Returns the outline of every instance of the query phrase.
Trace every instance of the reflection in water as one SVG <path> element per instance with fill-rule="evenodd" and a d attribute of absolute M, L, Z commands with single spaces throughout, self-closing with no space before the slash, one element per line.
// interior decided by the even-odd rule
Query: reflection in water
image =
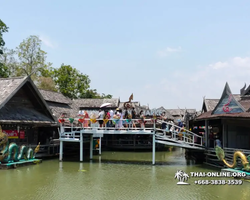
<path fill-rule="evenodd" d="M 41 164 L 29 166 L 21 167 L 15 170 L 4 170 L 0 171 L 0 176 L 1 199 L 8 200 L 24 200 L 45 200 L 49 199 L 56 200 L 95 199 L 93 200 L 104 199 L 112 200 L 121 199 L 144 199 L 148 200 L 157 199 L 170 199 L 187 200 L 200 199 L 204 200 L 219 199 L 243 199 L 250 199 L 249 188 L 250 184 L 246 181 L 240 186 L 230 186 L 226 185 L 214 186 L 210 185 L 202 186 L 195 185 L 194 181 L 199 178 L 191 178 L 187 181 L 191 184 L 187 186 L 176 185 L 177 181 L 173 178 L 177 170 L 182 170 L 188 173 L 192 171 L 202 172 L 207 172 L 212 170 L 194 164 L 194 161 L 186 161 L 182 154 L 184 152 L 176 151 L 171 152 L 156 152 L 156 161 L 164 164 L 154 166 L 142 163 L 130 164 L 124 164 L 123 161 L 147 160 L 151 162 L 152 156 L 151 152 L 146 153 L 112 152 L 105 152 L 100 156 L 94 156 L 95 160 L 88 162 L 59 162 L 57 159 L 53 160 L 45 161 Z M 116 163 L 109 163 L 105 161 L 109 158 L 113 160 L 117 159 L 121 162 Z"/>

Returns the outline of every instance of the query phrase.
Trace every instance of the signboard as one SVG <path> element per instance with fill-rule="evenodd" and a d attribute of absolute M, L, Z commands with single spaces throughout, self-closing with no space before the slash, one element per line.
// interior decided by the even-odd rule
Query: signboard
<path fill-rule="evenodd" d="M 18 139 L 19 138 L 18 135 L 18 131 L 16 130 L 2 130 L 4 134 L 5 133 L 8 137 L 10 139 Z M 24 130 L 20 130 L 20 139 L 24 139 L 25 137 L 25 131 Z"/>
<path fill-rule="evenodd" d="M 18 131 L 16 130 L 2 130 L 4 134 L 5 133 L 8 137 L 10 139 L 17 139 L 18 137 Z"/>
<path fill-rule="evenodd" d="M 24 130 L 20 130 L 20 134 L 19 132 L 20 136 L 20 139 L 25 139 L 25 131 Z"/>

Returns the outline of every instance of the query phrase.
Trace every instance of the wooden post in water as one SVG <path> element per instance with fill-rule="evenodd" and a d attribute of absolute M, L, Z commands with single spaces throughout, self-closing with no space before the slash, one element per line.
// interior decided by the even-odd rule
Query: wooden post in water
<path fill-rule="evenodd" d="M 91 134 L 90 137 L 90 159 L 94 158 L 93 157 L 93 134 Z"/>
<path fill-rule="evenodd" d="M 63 141 L 61 141 L 61 136 L 63 129 L 62 123 L 60 123 L 60 129 L 59 133 L 60 143 L 60 148 L 59 157 L 59 161 L 62 161 L 63 159 Z"/>
<path fill-rule="evenodd" d="M 101 155 L 101 136 L 99 139 L 99 155 Z"/>
<path fill-rule="evenodd" d="M 83 161 L 83 133 L 84 132 L 80 131 L 80 161 Z"/>
<path fill-rule="evenodd" d="M 153 139 L 152 143 L 153 141 L 152 148 L 152 163 L 154 166 L 155 162 L 155 126 L 156 128 L 155 123 L 155 119 L 154 122 L 154 127 L 153 134 L 152 137 Z"/>
<path fill-rule="evenodd" d="M 60 141 L 60 148 L 59 161 L 62 161 L 63 159 L 63 141 Z"/>

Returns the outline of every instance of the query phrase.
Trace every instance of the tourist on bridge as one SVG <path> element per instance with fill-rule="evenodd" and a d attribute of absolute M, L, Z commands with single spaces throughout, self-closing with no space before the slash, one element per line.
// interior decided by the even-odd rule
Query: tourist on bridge
<path fill-rule="evenodd" d="M 110 115 L 109 111 L 105 111 L 104 119 L 109 120 L 110 120 Z M 107 122 L 106 126 L 109 127 L 109 122 L 111 121 L 107 121 Z"/>
<path fill-rule="evenodd" d="M 89 116 L 87 111 L 85 109 L 84 114 L 84 127 L 88 127 L 89 123 Z"/>
<path fill-rule="evenodd" d="M 103 110 L 100 109 L 99 112 L 98 117 L 98 121 L 100 125 L 100 127 L 103 127 L 103 123 L 104 115 L 105 114 Z"/>
<path fill-rule="evenodd" d="M 132 127 L 135 128 L 136 128 L 136 126 L 134 120 L 136 119 L 136 115 L 135 108 L 133 107 L 131 112 L 132 118 Z"/>
<path fill-rule="evenodd" d="M 110 118 L 109 122 L 107 123 L 109 123 L 109 127 L 112 127 L 113 125 L 113 121 L 112 123 L 114 113 L 112 109 L 109 111 Z"/>
<path fill-rule="evenodd" d="M 165 115 L 167 114 L 164 112 L 163 111 L 160 117 L 160 118 L 162 121 L 161 128 L 163 131 L 164 135 L 166 135 L 166 133 L 167 123 L 165 122 L 167 119 Z"/>
<path fill-rule="evenodd" d="M 119 128 L 119 124 L 121 116 L 121 113 L 118 111 L 120 111 L 119 108 L 117 108 L 113 117 L 115 126 L 115 129 L 118 129 Z"/>
<path fill-rule="evenodd" d="M 183 123 L 182 123 L 181 119 L 179 119 L 177 120 L 178 124 L 177 123 L 178 128 L 177 130 L 179 133 L 182 127 L 183 127 Z"/>
<path fill-rule="evenodd" d="M 128 119 L 129 119 L 129 114 L 127 108 L 125 108 L 124 117 L 123 117 L 125 120 L 123 123 L 123 125 L 124 123 L 127 129 L 128 127 L 129 122 L 125 121 Z"/>
<path fill-rule="evenodd" d="M 119 129 L 123 128 L 123 121 L 124 115 L 122 111 L 122 109 L 120 109 L 120 118 L 118 126 Z"/>
<path fill-rule="evenodd" d="M 144 110 L 141 110 L 139 116 L 140 114 L 140 120 L 141 128 L 144 129 L 145 127 L 145 117 L 143 111 Z"/>

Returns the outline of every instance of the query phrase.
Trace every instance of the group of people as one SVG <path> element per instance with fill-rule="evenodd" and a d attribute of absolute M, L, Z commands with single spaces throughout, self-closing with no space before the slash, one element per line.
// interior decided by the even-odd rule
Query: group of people
<path fill-rule="evenodd" d="M 99 113 L 95 117 L 100 127 L 114 127 L 118 129 L 125 128 L 129 128 L 127 127 L 132 126 L 132 128 L 136 128 L 136 125 L 134 119 L 140 119 L 142 129 L 144 126 L 144 120 L 145 118 L 142 111 L 141 111 L 138 116 L 137 114 L 134 107 L 132 107 L 132 109 L 123 108 L 125 109 L 123 111 L 121 108 L 117 108 L 114 112 L 112 109 L 110 110 L 99 109 Z M 84 127 L 89 127 L 90 117 L 87 111 L 86 110 L 84 111 L 79 111 L 79 115 L 83 118 L 82 122 Z"/>
<path fill-rule="evenodd" d="M 124 109 L 118 108 L 114 111 L 113 110 L 99 109 L 99 113 L 95 116 L 97 121 L 98 122 L 100 127 L 114 127 L 117 129 L 133 127 L 131 128 L 137 128 L 136 125 L 135 121 L 139 122 L 141 128 L 145 129 L 145 125 L 146 121 L 145 122 L 146 117 L 144 114 L 143 110 L 142 110 L 137 114 L 134 107 L 131 108 L 133 109 L 129 109 L 125 108 Z M 175 124 L 172 120 L 167 118 L 165 112 L 163 112 L 157 119 L 164 121 L 161 125 L 161 129 L 165 130 L 165 132 L 173 132 L 175 131 L 180 132 L 184 128 L 183 124 L 180 119 L 178 121 L 177 128 L 174 126 Z M 88 128 L 89 124 L 89 120 L 90 116 L 86 110 L 84 111 L 80 111 L 80 115 L 84 117 L 83 126 Z"/>
<path fill-rule="evenodd" d="M 117 108 L 114 113 L 113 109 L 108 111 L 102 110 L 100 108 L 97 119 L 100 126 L 100 127 L 104 127 L 106 124 L 106 127 L 114 127 L 118 129 L 126 127 L 127 129 L 129 125 L 132 125 L 132 127 L 136 128 L 136 126 L 133 120 L 131 119 L 136 119 L 136 114 L 134 106 L 131 111 L 130 113 L 125 107 L 124 112 L 122 109 L 118 108 Z"/>
<path fill-rule="evenodd" d="M 184 133 L 185 135 L 185 127 L 183 123 L 180 119 L 177 120 L 177 124 L 175 124 L 172 120 L 167 118 L 165 112 L 163 112 L 159 119 L 163 121 L 161 125 L 161 129 L 163 130 L 164 134 L 169 133 L 175 132 L 178 133 L 178 137 L 181 139 L 183 135 Z"/>

